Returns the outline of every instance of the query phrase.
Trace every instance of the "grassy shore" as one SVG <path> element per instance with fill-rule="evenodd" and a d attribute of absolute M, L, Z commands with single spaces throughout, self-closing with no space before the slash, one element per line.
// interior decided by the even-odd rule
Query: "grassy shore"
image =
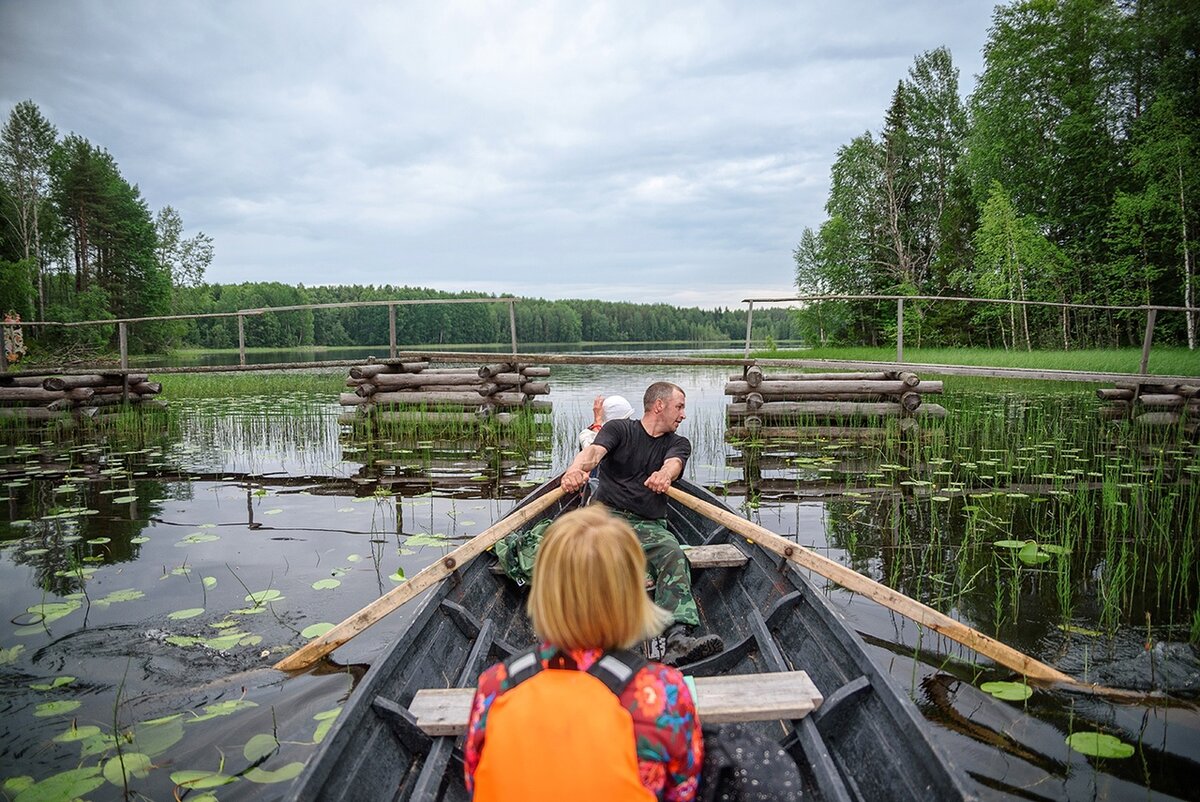
<path fill-rule="evenodd" d="M 976 348 L 914 348 L 905 346 L 904 361 L 915 365 L 961 365 L 1012 368 L 1051 369 L 1130 373 L 1139 372 L 1141 349 L 1095 349 L 1071 351 L 1024 351 Z M 817 359 L 895 362 L 896 351 L 893 346 L 883 347 L 829 347 L 793 350 L 757 351 L 753 356 L 761 358 Z M 1152 374 L 1165 375 L 1200 376 L 1200 351 L 1191 351 L 1182 347 L 1156 347 L 1152 350 L 1148 370 Z"/>

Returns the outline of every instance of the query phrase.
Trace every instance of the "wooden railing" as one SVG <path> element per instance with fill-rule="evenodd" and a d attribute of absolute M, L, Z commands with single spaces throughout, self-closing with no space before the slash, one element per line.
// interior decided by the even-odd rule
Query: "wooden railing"
<path fill-rule="evenodd" d="M 754 303 L 800 303 L 834 301 L 895 301 L 897 306 L 896 363 L 904 363 L 904 305 L 906 301 L 938 301 L 994 304 L 1116 311 L 1142 311 L 1147 315 L 1139 373 L 1143 375 L 1147 373 L 1157 313 L 1161 311 L 1200 313 L 1200 308 L 1190 307 L 1143 305 L 1139 306 L 1121 306 L 964 297 L 912 295 L 799 295 L 785 298 L 749 298 L 742 301 L 748 305 L 745 350 L 744 354 L 748 358 L 750 351 Z"/>
<path fill-rule="evenodd" d="M 46 321 L 20 321 L 20 327 L 75 327 L 117 324 L 118 330 L 118 344 L 121 370 L 128 371 L 128 325 L 143 322 L 238 317 L 239 365 L 246 366 L 245 317 L 272 313 L 324 309 L 375 306 L 387 306 L 389 321 L 389 358 L 396 359 L 398 352 L 396 330 L 396 306 L 423 304 L 508 303 L 512 353 L 516 354 L 518 350 L 515 310 L 515 304 L 522 299 L 514 297 L 499 298 L 426 299 L 385 300 L 312 304 L 244 309 L 232 312 L 153 316 L 132 318 L 68 322 Z M 0 358 L 0 373 L 8 368 L 8 358 Z"/>

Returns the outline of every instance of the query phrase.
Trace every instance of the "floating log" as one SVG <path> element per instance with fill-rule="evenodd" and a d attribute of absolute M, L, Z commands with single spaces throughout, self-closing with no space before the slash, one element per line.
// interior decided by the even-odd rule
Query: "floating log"
<path fill-rule="evenodd" d="M 724 391 L 726 395 L 741 395 L 753 391 L 759 392 L 765 397 L 792 397 L 829 394 L 864 393 L 898 395 L 908 392 L 940 394 L 943 390 L 943 383 L 939 381 L 925 382 L 919 385 L 910 385 L 901 380 L 883 381 L 861 380 L 833 381 L 783 381 L 765 380 L 756 385 L 745 382 L 733 381 L 726 383 Z"/>
<path fill-rule="evenodd" d="M 66 390 L 83 387 L 99 387 L 109 385 L 123 386 L 148 381 L 148 374 L 83 374 L 79 375 L 52 376 L 44 379 L 42 385 L 44 389 L 58 391 Z"/>
<path fill-rule="evenodd" d="M 1098 388 L 1095 393 L 1100 400 L 1113 401 L 1128 401 L 1134 399 L 1134 391 L 1130 389 L 1112 388 Z"/>
<path fill-rule="evenodd" d="M 804 401 L 802 402 L 766 402 L 756 410 L 750 410 L 746 404 L 732 404 L 727 407 L 727 416 L 729 420 L 738 420 L 752 414 L 762 417 L 799 417 L 803 416 L 826 417 L 848 416 L 855 417 L 891 417 L 898 416 L 907 412 L 897 403 L 873 403 Z M 924 404 L 915 413 L 927 416 L 944 417 L 947 413 L 944 407 L 936 404 Z"/>
<path fill-rule="evenodd" d="M 489 379 L 496 374 L 510 372 L 516 372 L 516 366 L 511 363 L 493 363 L 495 364 L 485 365 L 478 369 L 478 376 L 483 379 Z"/>
<path fill-rule="evenodd" d="M 349 371 L 351 378 L 358 379 L 370 379 L 385 374 L 416 373 L 423 371 L 428 366 L 426 361 L 389 364 L 373 364 L 351 367 Z"/>

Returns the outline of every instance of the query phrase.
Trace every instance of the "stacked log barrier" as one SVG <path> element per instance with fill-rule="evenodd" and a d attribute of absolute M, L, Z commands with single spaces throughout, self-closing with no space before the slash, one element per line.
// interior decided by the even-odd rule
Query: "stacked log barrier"
<path fill-rule="evenodd" d="M 21 419 L 32 421 L 74 417 L 93 418 L 106 409 L 114 411 L 121 405 L 131 404 L 146 408 L 163 408 L 166 404 L 152 397 L 161 393 L 161 383 L 149 381 L 146 374 L 98 373 L 94 374 L 14 375 L 0 375 L 0 418 Z"/>
<path fill-rule="evenodd" d="M 947 411 L 942 405 L 925 402 L 924 396 L 943 393 L 941 381 L 922 381 L 915 374 L 905 371 L 842 373 L 788 373 L 766 374 L 759 366 L 750 366 L 743 374 L 731 376 L 723 391 L 733 399 L 726 409 L 729 435 L 739 437 L 754 434 L 765 436 L 768 430 L 779 435 L 802 422 L 817 422 L 844 426 L 857 419 L 902 418 L 902 425 L 919 417 L 946 417 Z"/>
<path fill-rule="evenodd" d="M 1119 383 L 1113 388 L 1099 388 L 1096 392 L 1098 398 L 1106 403 L 1100 409 L 1101 418 L 1111 420 L 1127 420 L 1143 426 L 1171 426 L 1181 424 L 1189 431 L 1196 431 L 1200 426 L 1200 385 L 1147 383 Z"/>
<path fill-rule="evenodd" d="M 356 408 L 354 413 L 341 416 L 342 423 L 352 423 L 363 418 L 390 423 L 437 423 L 466 424 L 490 419 L 502 424 L 510 423 L 514 412 L 544 413 L 551 409 L 551 402 L 537 398 L 550 392 L 548 381 L 551 368 L 502 362 L 475 367 L 435 368 L 426 361 L 369 364 L 350 368 L 346 384 L 351 391 L 340 394 L 339 401 L 343 407 Z"/>

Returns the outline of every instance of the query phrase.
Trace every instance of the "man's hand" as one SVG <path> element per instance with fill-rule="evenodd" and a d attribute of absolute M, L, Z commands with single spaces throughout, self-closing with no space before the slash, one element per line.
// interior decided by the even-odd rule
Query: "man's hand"
<path fill-rule="evenodd" d="M 659 470 L 651 474 L 644 482 L 644 486 L 656 493 L 665 493 L 673 483 L 682 473 L 683 463 L 680 459 L 672 457 L 667 460 Z"/>
<path fill-rule="evenodd" d="M 588 477 L 588 472 L 582 470 L 574 467 L 570 467 L 563 474 L 560 483 L 561 488 L 568 494 L 576 492 L 586 484 Z"/>

